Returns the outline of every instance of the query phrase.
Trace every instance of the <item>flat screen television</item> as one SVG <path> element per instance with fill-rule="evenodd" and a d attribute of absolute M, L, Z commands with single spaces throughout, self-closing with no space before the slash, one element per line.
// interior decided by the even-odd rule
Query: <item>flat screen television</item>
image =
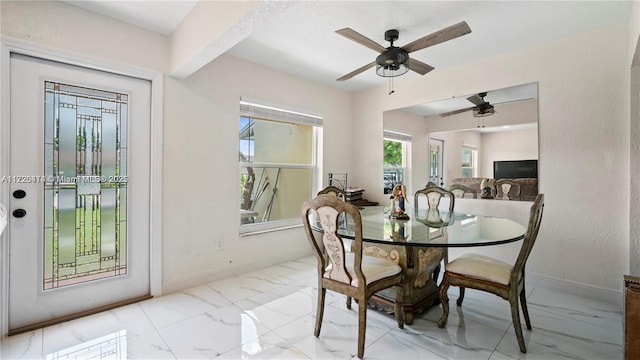
<path fill-rule="evenodd" d="M 537 178 L 538 176 L 537 166 L 538 160 L 515 160 L 511 161 L 494 161 L 494 179 L 530 178 Z"/>

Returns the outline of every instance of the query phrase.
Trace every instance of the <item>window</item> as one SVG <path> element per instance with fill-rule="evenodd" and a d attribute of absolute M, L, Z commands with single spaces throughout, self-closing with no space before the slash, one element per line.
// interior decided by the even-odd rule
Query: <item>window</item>
<path fill-rule="evenodd" d="M 321 131 L 322 118 L 242 101 L 239 124 L 239 192 L 241 232 L 258 231 L 300 224 L 300 208 L 304 201 L 308 200 L 313 193 L 317 170 L 316 147 Z"/>
<path fill-rule="evenodd" d="M 461 174 L 463 178 L 468 178 L 477 177 L 477 148 L 467 145 L 463 145 L 462 149 L 461 160 L 461 165 L 462 169 Z"/>
<path fill-rule="evenodd" d="M 411 141 L 410 135 L 400 133 L 387 130 L 384 130 L 383 153 L 383 180 L 384 194 L 391 194 L 393 187 L 397 184 L 403 184 L 406 173 L 406 165 L 408 162 L 408 145 Z"/>

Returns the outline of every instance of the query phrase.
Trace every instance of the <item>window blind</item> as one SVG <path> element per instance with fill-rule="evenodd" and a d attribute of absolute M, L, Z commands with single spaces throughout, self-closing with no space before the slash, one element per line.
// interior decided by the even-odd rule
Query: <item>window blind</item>
<path fill-rule="evenodd" d="M 383 136 L 386 140 L 387 139 L 406 142 L 411 142 L 412 138 L 411 135 L 389 130 L 383 130 Z"/>
<path fill-rule="evenodd" d="M 318 116 L 295 111 L 288 110 L 241 99 L 240 102 L 240 116 L 275 121 L 316 126 L 322 126 L 323 120 L 321 116 Z"/>

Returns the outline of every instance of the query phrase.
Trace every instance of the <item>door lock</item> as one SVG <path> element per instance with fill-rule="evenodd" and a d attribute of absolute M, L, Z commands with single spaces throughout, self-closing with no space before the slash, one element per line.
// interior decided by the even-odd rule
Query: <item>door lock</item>
<path fill-rule="evenodd" d="M 13 216 L 17 218 L 21 218 L 25 216 L 26 215 L 26 211 L 23 209 L 17 209 L 12 212 Z"/>
<path fill-rule="evenodd" d="M 26 192 L 23 190 L 15 190 L 13 193 L 13 197 L 17 199 L 21 199 L 25 197 L 26 197 Z"/>

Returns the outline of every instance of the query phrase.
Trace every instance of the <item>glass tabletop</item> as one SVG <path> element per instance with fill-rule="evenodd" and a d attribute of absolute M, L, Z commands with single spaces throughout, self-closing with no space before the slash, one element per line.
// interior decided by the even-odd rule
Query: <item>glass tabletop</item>
<path fill-rule="evenodd" d="M 422 209 L 408 211 L 409 220 L 398 220 L 389 218 L 388 208 L 381 206 L 363 207 L 360 211 L 362 217 L 363 237 L 364 242 L 398 245 L 405 246 L 432 247 L 461 247 L 493 245 L 507 243 L 523 239 L 526 228 L 514 221 L 505 218 L 468 214 L 464 213 Z M 339 221 L 339 234 L 345 238 L 354 238 L 354 228 L 353 219 L 341 217 Z M 312 219 L 311 224 L 314 229 L 321 231 L 320 225 Z"/>

